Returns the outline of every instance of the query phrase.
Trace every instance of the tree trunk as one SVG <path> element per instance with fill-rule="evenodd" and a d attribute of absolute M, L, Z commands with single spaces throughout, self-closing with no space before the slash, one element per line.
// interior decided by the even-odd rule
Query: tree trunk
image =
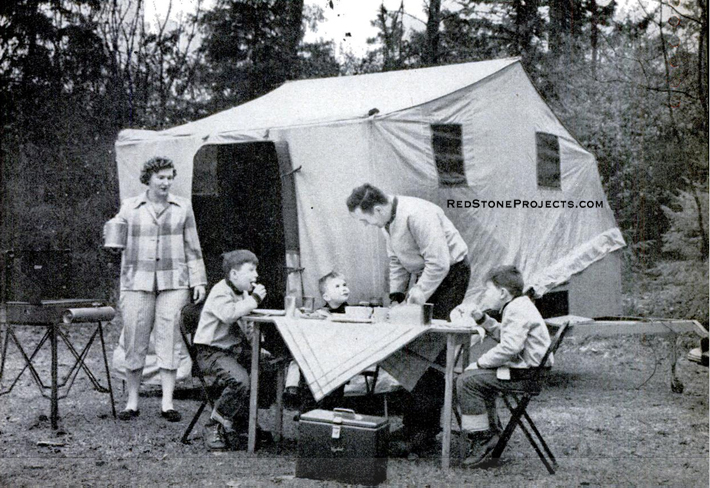
<path fill-rule="evenodd" d="M 298 47 L 300 43 L 302 35 L 302 20 L 304 0 L 287 0 L 285 3 L 284 12 L 286 21 L 284 25 L 284 44 L 285 58 L 288 65 L 286 72 L 287 79 L 294 79 L 298 77 Z"/>
<path fill-rule="evenodd" d="M 539 0 L 516 0 L 514 5 L 515 13 L 516 42 L 518 54 L 523 57 L 524 61 L 528 61 L 533 37 L 536 32 Z"/>
<path fill-rule="evenodd" d="M 426 27 L 426 46 L 424 60 L 424 66 L 432 66 L 437 64 L 439 56 L 440 34 L 439 28 L 441 19 L 441 0 L 430 0 L 428 7 L 428 17 Z"/>
<path fill-rule="evenodd" d="M 592 77 L 596 79 L 597 66 L 598 58 L 598 10 L 596 0 L 590 0 L 589 7 L 591 11 L 591 18 L 590 22 L 591 28 L 591 37 L 592 59 Z"/>
<path fill-rule="evenodd" d="M 701 237 L 701 241 L 700 245 L 701 247 L 700 252 L 703 260 L 707 260 L 708 256 L 708 236 L 706 226 L 703 217 L 703 211 L 699 196 L 698 197 L 697 188 L 692 188 L 691 190 L 696 206 L 697 210 L 698 222 L 698 228 L 700 232 Z"/>
<path fill-rule="evenodd" d="M 699 34 L 698 61 L 698 93 L 704 112 L 702 132 L 707 133 L 708 129 L 708 120 L 709 116 L 708 107 L 708 66 L 707 62 L 708 58 L 708 4 L 707 0 L 697 0 L 701 10 L 700 21 L 701 19 L 701 30 Z"/>

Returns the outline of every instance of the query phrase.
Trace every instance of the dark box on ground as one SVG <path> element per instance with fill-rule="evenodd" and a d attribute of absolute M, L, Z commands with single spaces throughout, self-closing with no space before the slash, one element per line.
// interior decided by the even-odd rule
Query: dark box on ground
<path fill-rule="evenodd" d="M 299 433 L 298 456 L 296 464 L 296 477 L 326 480 L 333 480 L 349 484 L 376 485 L 386 480 L 387 472 L 389 433 L 389 420 L 383 417 L 360 415 L 351 410 L 335 409 L 334 411 L 322 410 L 315 410 L 302 414 L 299 421 Z"/>

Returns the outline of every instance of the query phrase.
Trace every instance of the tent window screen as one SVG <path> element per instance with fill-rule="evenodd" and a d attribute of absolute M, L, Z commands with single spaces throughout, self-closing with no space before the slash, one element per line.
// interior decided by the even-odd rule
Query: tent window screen
<path fill-rule="evenodd" d="M 560 149 L 558 137 L 554 135 L 545 133 L 536 132 L 537 154 L 537 175 L 538 187 L 557 189 L 561 189 Z"/>
<path fill-rule="evenodd" d="M 432 144 L 436 167 L 438 174 L 440 187 L 450 187 L 467 186 L 464 165 L 464 161 L 462 147 L 462 126 L 459 124 L 431 124 L 432 136 Z"/>

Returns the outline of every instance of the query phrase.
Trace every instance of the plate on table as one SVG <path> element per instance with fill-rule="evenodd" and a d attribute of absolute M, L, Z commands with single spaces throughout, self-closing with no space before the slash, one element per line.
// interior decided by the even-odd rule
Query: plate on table
<path fill-rule="evenodd" d="M 299 317 L 297 317 L 301 319 L 316 320 L 325 320 L 327 317 L 324 315 L 314 312 L 312 313 L 301 313 Z"/>
<path fill-rule="evenodd" d="M 333 322 L 352 323 L 373 323 L 373 320 L 368 318 L 368 319 L 349 317 L 342 314 L 332 314 L 328 319 Z"/>
<path fill-rule="evenodd" d="M 254 309 L 251 313 L 255 315 L 272 316 L 284 316 L 285 314 L 285 310 L 271 309 Z"/>

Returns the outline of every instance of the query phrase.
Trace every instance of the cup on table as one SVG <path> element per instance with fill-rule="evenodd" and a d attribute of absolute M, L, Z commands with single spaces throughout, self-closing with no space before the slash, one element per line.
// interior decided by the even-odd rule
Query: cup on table
<path fill-rule="evenodd" d="M 431 303 L 426 303 L 422 305 L 422 325 L 430 325 L 432 321 L 433 317 L 433 304 Z"/>
<path fill-rule="evenodd" d="M 373 307 L 373 313 L 372 317 L 374 322 L 384 322 L 388 321 L 389 317 L 389 308 L 380 306 L 380 307 Z"/>
<path fill-rule="evenodd" d="M 285 316 L 291 318 L 295 318 L 296 304 L 296 297 L 291 295 L 287 295 L 284 299 L 284 304 Z"/>
<path fill-rule="evenodd" d="M 313 313 L 315 308 L 315 298 L 311 296 L 303 296 L 302 301 L 302 312 L 305 313 Z"/>

